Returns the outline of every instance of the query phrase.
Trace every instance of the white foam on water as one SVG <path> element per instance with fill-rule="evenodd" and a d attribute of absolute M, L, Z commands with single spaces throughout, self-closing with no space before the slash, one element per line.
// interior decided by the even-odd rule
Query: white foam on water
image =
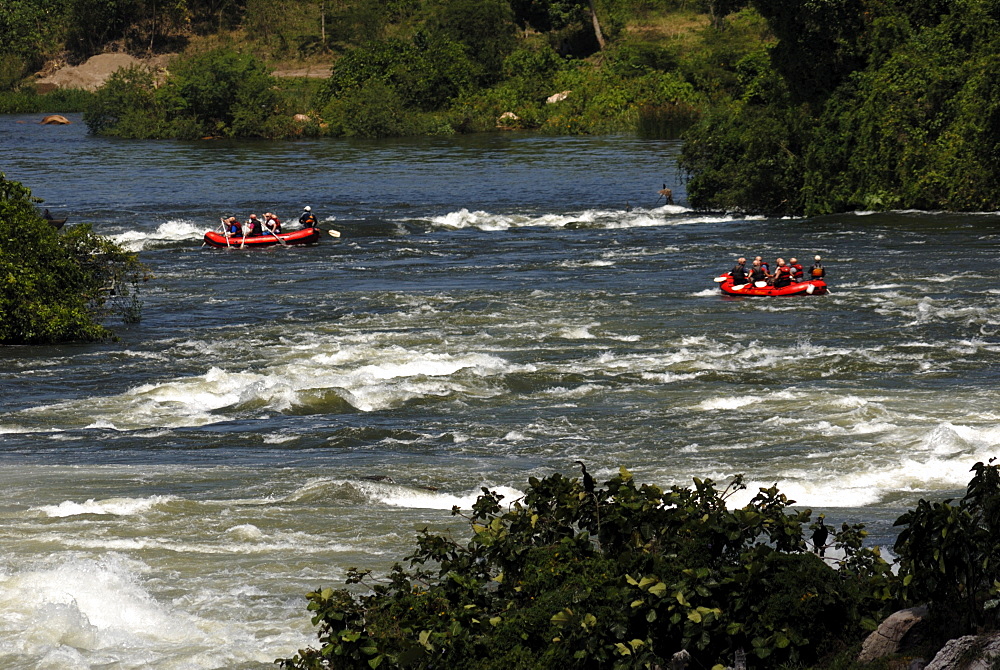
<path fill-rule="evenodd" d="M 699 214 L 683 206 L 668 205 L 647 210 L 638 207 L 630 212 L 619 210 L 587 210 L 562 214 L 529 215 L 525 214 L 497 214 L 480 210 L 472 211 L 465 208 L 428 219 L 433 226 L 455 230 L 472 228 L 484 231 L 501 231 L 523 227 L 562 228 L 568 226 L 582 226 L 595 228 L 616 229 L 703 224 L 718 224 L 749 220 L 748 217 L 738 217 L 734 215 L 711 215 Z"/>
<path fill-rule="evenodd" d="M 296 630 L 267 635 L 256 621 L 239 621 L 241 607 L 232 607 L 219 619 L 212 618 L 211 607 L 199 608 L 209 616 L 181 609 L 185 599 L 161 600 L 153 596 L 142 581 L 153 570 L 143 562 L 116 554 L 106 554 L 96 559 L 60 553 L 0 576 L 0 656 L 15 656 L 28 668 L 140 668 L 153 667 L 198 670 L 269 663 L 277 656 L 309 643 L 309 637 Z M 219 592 L 208 597 L 209 605 L 218 608 Z"/>
<path fill-rule="evenodd" d="M 373 501 L 390 506 L 417 509 L 426 509 L 449 510 L 456 506 L 462 509 L 470 509 L 482 494 L 481 490 L 456 495 L 373 483 L 359 483 L 358 485 Z M 488 487 L 493 491 L 503 496 L 503 503 L 508 504 L 524 496 L 523 492 L 505 486 Z"/>
<path fill-rule="evenodd" d="M 158 226 L 156 230 L 152 232 L 132 230 L 117 234 L 107 236 L 113 241 L 121 245 L 128 250 L 134 252 L 142 251 L 149 245 L 159 243 L 192 240 L 200 240 L 206 232 L 203 225 L 196 225 L 187 221 L 177 220 L 171 220 Z"/>
<path fill-rule="evenodd" d="M 716 410 L 737 410 L 761 401 L 761 399 L 752 395 L 742 395 L 740 396 L 731 396 L 707 399 L 697 404 L 696 409 L 709 411 Z"/>
<path fill-rule="evenodd" d="M 65 647 L 91 651 L 116 648 L 123 649 L 134 644 L 173 644 L 204 637 L 195 620 L 181 612 L 173 611 L 153 599 L 140 585 L 136 571 L 144 567 L 119 556 L 110 555 L 98 561 L 85 559 L 53 560 L 47 565 L 0 576 L 0 610 L 18 615 L 14 619 L 23 627 L 19 653 L 33 655 Z M 4 628 L 13 620 L 8 614 Z"/>
<path fill-rule="evenodd" d="M 30 508 L 31 511 L 38 511 L 50 518 L 62 518 L 89 514 L 98 515 L 129 516 L 141 514 L 159 505 L 178 499 L 174 496 L 166 496 L 157 495 L 147 498 L 111 498 L 99 501 L 90 499 L 82 503 L 70 501 L 65 501 L 57 505 L 48 505 Z"/>
<path fill-rule="evenodd" d="M 379 341 L 379 334 L 364 333 L 355 344 L 345 340 L 328 354 L 331 342 L 309 345 L 322 351 L 304 357 L 295 345 L 274 346 L 271 363 L 257 371 L 234 371 L 212 366 L 205 374 L 147 383 L 119 395 L 70 401 L 22 410 L 32 416 L 44 415 L 49 424 L 72 423 L 94 429 L 125 430 L 198 426 L 229 420 L 238 412 L 253 411 L 259 417 L 262 409 L 283 412 L 306 403 L 315 395 L 331 391 L 360 411 L 374 411 L 401 406 L 415 399 L 453 396 L 486 397 L 503 392 L 490 381 L 514 372 L 534 370 L 533 365 L 514 365 L 496 355 L 481 353 L 456 354 L 404 347 Z M 594 337 L 584 328 L 562 334 L 569 339 L 588 339 Z"/>

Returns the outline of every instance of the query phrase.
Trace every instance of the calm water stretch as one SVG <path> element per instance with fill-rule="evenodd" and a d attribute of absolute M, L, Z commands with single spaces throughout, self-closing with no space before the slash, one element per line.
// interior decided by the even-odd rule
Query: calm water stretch
<path fill-rule="evenodd" d="M 875 543 L 892 544 L 892 521 L 921 497 L 944 497 L 964 490 L 972 464 L 1000 453 L 1000 287 L 996 279 L 1000 215 L 902 212 L 775 220 L 691 212 L 674 163 L 679 144 L 624 137 L 552 138 L 517 134 L 378 142 L 134 142 L 91 138 L 77 116 L 68 127 L 39 126 L 35 117 L 0 116 L 0 170 L 29 186 L 57 216 L 67 215 L 136 250 L 157 277 L 146 287 L 144 320 L 109 344 L 0 349 L 0 664 L 5 668 L 263 668 L 315 640 L 303 594 L 319 586 L 338 586 L 349 566 L 383 571 L 410 550 L 417 528 L 448 528 L 452 505 L 469 506 L 484 485 L 515 499 L 529 476 L 577 473 L 578 458 L 603 482 L 625 464 L 642 481 L 666 486 L 745 473 L 752 492 L 775 483 L 794 500 L 839 521 L 867 521 Z M 739 255 L 809 259 L 818 252 L 827 264 L 831 295 L 783 299 L 722 297 L 712 280 Z M 314 247 L 241 251 L 202 249 L 200 236 L 224 215 L 274 212 L 293 221 L 306 203 L 341 236 Z M 655 200 L 663 181 L 676 188 L 674 207 Z"/>

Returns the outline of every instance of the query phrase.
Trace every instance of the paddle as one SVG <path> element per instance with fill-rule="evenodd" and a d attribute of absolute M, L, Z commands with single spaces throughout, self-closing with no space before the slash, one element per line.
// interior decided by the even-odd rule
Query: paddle
<path fill-rule="evenodd" d="M 754 286 L 758 288 L 763 288 L 767 286 L 768 285 L 766 281 L 756 281 L 758 282 L 754 282 Z"/>
<path fill-rule="evenodd" d="M 727 276 L 720 276 L 714 278 L 714 282 L 718 283 L 722 283 L 726 281 L 728 278 Z"/>
<path fill-rule="evenodd" d="M 246 228 L 244 225 L 243 230 L 243 235 L 240 247 L 241 250 L 245 247 L 246 233 Z"/>
<path fill-rule="evenodd" d="M 227 244 L 227 248 L 231 248 L 229 237 L 226 232 L 225 220 L 220 217 L 220 220 L 223 234 L 226 240 Z"/>
<path fill-rule="evenodd" d="M 287 243 L 275 233 L 272 229 L 269 228 L 267 229 L 270 234 L 274 235 L 276 239 L 280 242 L 281 245 L 286 246 L 287 246 Z"/>
<path fill-rule="evenodd" d="M 341 233 L 339 231 L 331 229 L 326 232 L 333 237 L 337 238 L 341 237 Z"/>

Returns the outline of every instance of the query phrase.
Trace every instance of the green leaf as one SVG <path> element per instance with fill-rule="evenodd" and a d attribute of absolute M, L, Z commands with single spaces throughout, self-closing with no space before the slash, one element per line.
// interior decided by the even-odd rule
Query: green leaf
<path fill-rule="evenodd" d="M 550 620 L 552 623 L 558 626 L 563 626 L 571 622 L 574 616 L 572 610 L 568 608 L 566 608 L 561 611 L 553 615 Z"/>
<path fill-rule="evenodd" d="M 659 582 L 659 579 L 655 577 L 643 577 L 638 583 L 638 587 L 643 590 L 645 590 L 651 585 Z"/>
<path fill-rule="evenodd" d="M 661 598 L 666 594 L 667 588 L 665 583 L 660 582 L 649 588 L 648 592 L 651 594 Z"/>

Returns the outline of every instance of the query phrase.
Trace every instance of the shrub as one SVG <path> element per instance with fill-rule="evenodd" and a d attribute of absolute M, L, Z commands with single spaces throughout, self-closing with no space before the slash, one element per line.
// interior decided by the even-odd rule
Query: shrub
<path fill-rule="evenodd" d="M 149 68 L 138 65 L 120 69 L 111 75 L 105 83 L 96 93 L 84 113 L 84 120 L 93 135 L 113 135 L 132 138 L 144 138 L 157 137 L 161 133 L 164 116 L 157 103 L 154 76 Z"/>
<path fill-rule="evenodd" d="M 260 59 L 225 48 L 221 48 L 176 61 L 164 86 L 157 89 L 152 71 L 142 66 L 134 66 L 116 71 L 99 90 L 85 112 L 84 119 L 92 133 L 131 138 L 177 138 L 190 139 L 207 136 L 254 137 L 277 138 L 296 134 L 285 110 L 285 100 L 276 88 L 276 82 Z"/>
<path fill-rule="evenodd" d="M 996 630 L 1000 624 L 1000 546 L 996 543 L 1000 534 L 1000 469 L 991 459 L 989 464 L 976 463 L 971 470 L 975 473 L 968 486 L 965 495 L 954 505 L 952 498 L 941 502 L 919 501 L 917 507 L 899 518 L 895 525 L 903 527 L 893 548 L 899 557 L 899 574 L 902 599 L 913 602 L 928 602 L 940 621 L 947 624 L 950 633 L 965 634 L 986 630 Z"/>
<path fill-rule="evenodd" d="M 127 322 L 139 320 L 141 306 L 136 290 L 139 282 L 145 278 L 145 272 L 135 256 L 106 239 L 93 234 L 88 225 L 74 225 L 61 234 L 39 216 L 29 190 L 17 182 L 9 181 L 0 173 L 0 297 L 0 344 L 42 344 L 103 339 L 112 334 L 98 320 L 115 312 Z"/>
<path fill-rule="evenodd" d="M 261 59 L 225 48 L 220 48 L 181 59 L 172 65 L 171 74 L 162 90 L 158 94 L 158 99 L 164 107 L 168 117 L 189 117 L 197 120 L 207 134 L 213 134 L 242 137 L 267 137 L 271 135 L 270 126 L 273 117 L 283 112 L 283 100 L 275 88 L 276 82 Z"/>
<path fill-rule="evenodd" d="M 847 552 L 839 570 L 834 570 L 819 557 L 805 552 L 804 532 L 812 511 L 790 511 L 791 503 L 774 488 L 760 490 L 747 507 L 729 510 L 725 500 L 743 486 L 741 477 L 723 491 L 710 481 L 694 480 L 694 488 L 638 486 L 625 468 L 603 488 L 556 474 L 542 480 L 531 478 L 524 498 L 502 507 L 502 497 L 485 489 L 468 518 L 472 538 L 464 543 L 423 530 L 405 568 L 396 564 L 386 583 L 372 583 L 370 573 L 351 571 L 348 584 L 372 584 L 370 593 L 355 596 L 346 590 L 319 589 L 307 595 L 321 646 L 278 661 L 283 668 L 364 668 L 409 666 L 511 668 L 611 668 L 666 666 L 674 653 L 686 648 L 699 668 L 727 662 L 742 648 L 749 654 L 748 668 L 767 668 L 814 661 L 831 640 L 855 640 L 866 632 L 861 620 L 881 613 L 892 576 L 876 550 L 862 549 L 863 528 L 844 526 L 831 540 Z"/>

